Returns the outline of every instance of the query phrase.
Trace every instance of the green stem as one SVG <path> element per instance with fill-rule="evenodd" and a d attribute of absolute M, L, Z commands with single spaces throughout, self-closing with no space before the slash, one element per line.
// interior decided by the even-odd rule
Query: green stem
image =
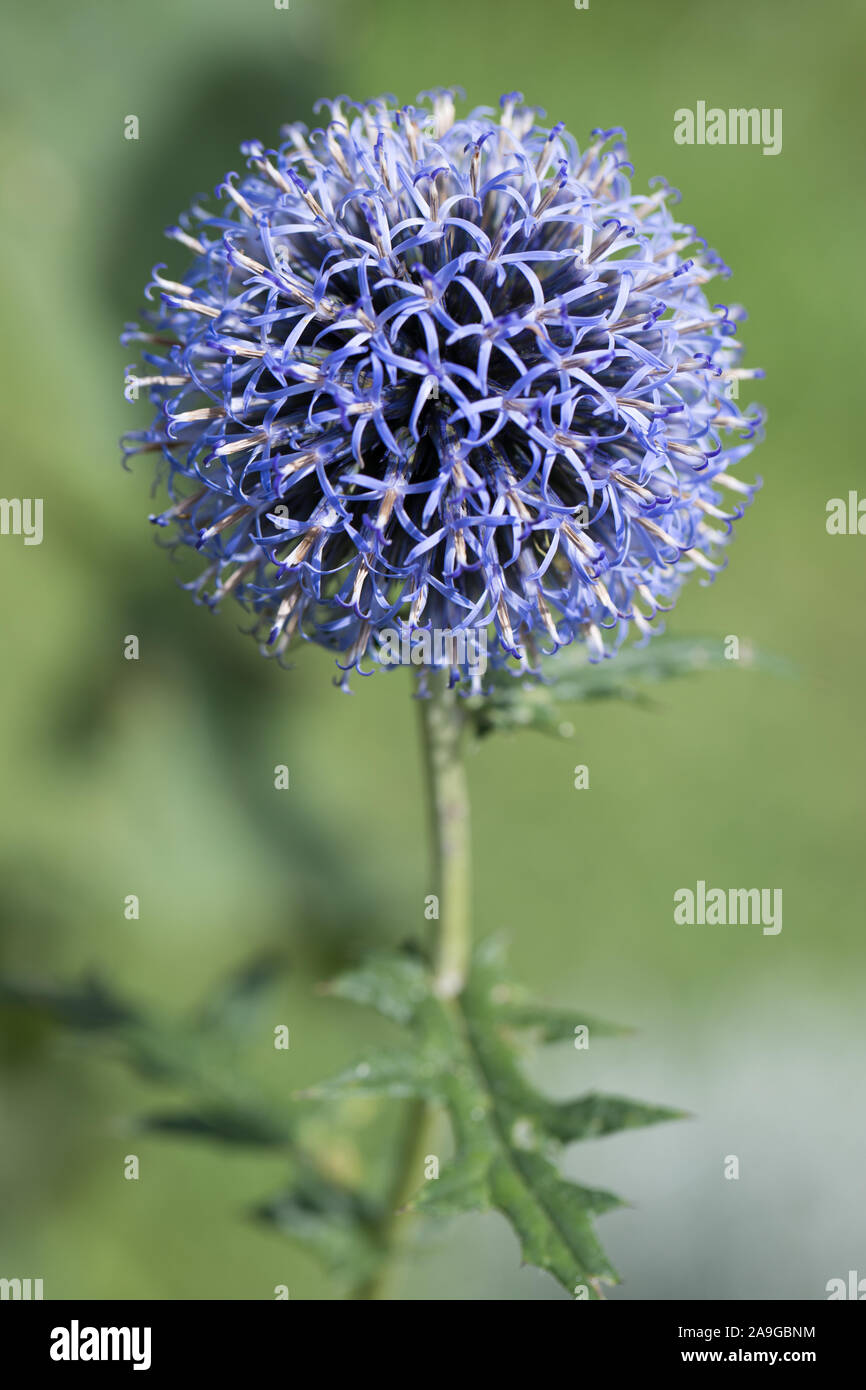
<path fill-rule="evenodd" d="M 438 904 L 438 928 L 434 959 L 435 988 L 442 997 L 452 998 L 462 991 L 468 969 L 471 945 L 470 904 L 471 885 L 470 870 L 469 801 L 462 751 L 465 717 L 461 699 L 454 690 L 447 689 L 447 672 L 431 671 L 428 681 L 430 696 L 420 702 L 433 849 L 434 886 Z"/>
<path fill-rule="evenodd" d="M 433 953 L 434 987 L 441 998 L 452 999 L 461 992 L 466 979 L 471 951 L 469 801 L 463 758 L 465 716 L 461 699 L 448 686 L 446 672 L 428 671 L 428 697 L 419 701 L 432 843 L 433 889 L 438 906 L 437 927 Z M 422 1182 L 424 1161 L 430 1137 L 432 1117 L 428 1103 L 414 1100 L 409 1107 L 405 1129 L 387 1205 L 387 1214 L 380 1233 L 385 1253 L 377 1273 L 354 1293 L 355 1298 L 373 1300 L 384 1297 L 393 1258 L 402 1230 L 401 1212 Z"/>

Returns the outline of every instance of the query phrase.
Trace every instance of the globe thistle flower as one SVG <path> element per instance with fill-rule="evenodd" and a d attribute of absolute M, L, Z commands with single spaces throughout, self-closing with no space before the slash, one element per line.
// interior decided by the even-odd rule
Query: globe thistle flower
<path fill-rule="evenodd" d="M 743 310 L 710 303 L 703 287 L 726 267 L 672 211 L 678 195 L 660 180 L 649 194 L 632 193 L 622 130 L 596 130 L 583 151 L 561 123 L 548 128 L 517 93 L 457 120 L 452 92 L 438 91 L 400 109 L 388 98 L 361 105 L 337 98 L 322 129 L 287 126 L 279 149 L 245 143 L 246 172 L 225 177 L 215 213 L 197 205 L 167 234 L 193 254 L 179 280 L 156 268 L 147 295 L 159 303 L 123 340 L 142 342 L 147 368 L 126 389 L 147 387 L 156 413 L 151 429 L 126 436 L 126 454 L 154 451 L 171 504 L 152 520 L 207 561 L 191 590 L 210 606 L 232 593 L 250 611 L 264 648 L 282 657 L 295 637 L 331 647 L 344 674 L 384 663 L 388 635 L 483 634 L 490 661 L 522 672 L 565 643 L 585 640 L 592 660 L 613 653 L 632 627 L 646 638 L 690 572 L 714 576 L 731 529 L 755 489 L 730 471 L 753 447 L 761 412 L 739 410 L 730 385 L 744 375 L 734 334 Z M 478 689 L 478 670 L 434 643 L 430 659 Z"/>

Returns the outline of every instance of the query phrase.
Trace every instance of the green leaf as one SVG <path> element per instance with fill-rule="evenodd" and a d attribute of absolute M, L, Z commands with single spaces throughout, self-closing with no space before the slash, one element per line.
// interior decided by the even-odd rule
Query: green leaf
<path fill-rule="evenodd" d="M 360 1094 L 398 1099 L 415 1097 L 432 1098 L 437 1094 L 435 1065 L 425 1053 L 411 1049 L 394 1049 L 376 1051 L 354 1066 L 325 1081 L 308 1088 L 299 1094 L 300 1099 L 324 1100 L 343 1099 Z"/>
<path fill-rule="evenodd" d="M 246 962 L 217 987 L 201 1011 L 200 1021 L 203 1028 L 211 1028 L 229 1035 L 243 1037 L 249 1033 L 261 1008 L 264 997 L 276 979 L 286 968 L 286 961 L 280 953 L 267 951 Z"/>
<path fill-rule="evenodd" d="M 573 730 L 564 720 L 562 704 L 594 700 L 619 699 L 646 705 L 650 701 L 644 685 L 712 669 L 734 669 L 750 666 L 787 673 L 790 668 L 778 658 L 751 653 L 734 663 L 725 657 L 723 641 L 718 637 L 658 638 L 645 646 L 625 645 L 613 659 L 590 663 L 585 645 L 575 642 L 542 661 L 542 678 L 515 677 L 506 671 L 488 672 L 489 694 L 467 702 L 476 732 L 483 736 L 495 730 L 532 729 L 568 737 Z"/>
<path fill-rule="evenodd" d="M 258 1207 L 254 1213 L 257 1218 L 310 1250 L 334 1276 L 357 1286 L 375 1273 L 383 1257 L 380 1231 L 381 1209 L 362 1195 L 331 1182 L 323 1181 L 310 1172 L 299 1175 L 291 1188 Z"/>
<path fill-rule="evenodd" d="M 562 1177 L 554 1162 L 563 1144 L 680 1116 L 680 1111 L 593 1093 L 562 1103 L 540 1094 L 521 1071 L 511 1037 L 515 1030 L 530 1027 L 549 1039 L 572 1037 L 577 1015 L 533 1004 L 502 980 L 500 950 L 487 944 L 476 953 L 472 974 L 459 1000 L 438 999 L 427 973 L 416 959 L 380 955 L 335 983 L 332 993 L 372 1006 L 409 1026 L 415 1046 L 386 1050 L 314 1089 L 316 1095 L 374 1094 L 437 1100 L 448 1111 L 456 1152 L 410 1201 L 408 1209 L 444 1217 L 468 1211 L 497 1210 L 507 1218 L 520 1240 L 524 1260 L 550 1272 L 569 1292 L 584 1284 L 598 1298 L 600 1281 L 616 1282 L 616 1276 L 597 1240 L 592 1218 L 623 1203 L 613 1194 L 581 1186 Z M 600 1034 L 606 1025 L 594 1024 Z"/>
<path fill-rule="evenodd" d="M 529 999 L 524 999 L 514 990 L 514 997 L 495 1004 L 494 1009 L 495 1015 L 500 1024 L 516 1032 L 530 1032 L 537 1043 L 553 1043 L 567 1040 L 573 1042 L 578 1028 L 586 1028 L 589 1036 L 628 1036 L 633 1033 L 633 1029 L 601 1019 L 578 1010 L 554 1008 Z"/>
<path fill-rule="evenodd" d="M 537 1001 L 522 987 L 502 979 L 505 963 L 505 946 L 501 936 L 492 936 L 479 945 L 476 952 L 476 968 L 486 969 L 491 975 L 488 1007 L 498 1022 L 512 1033 L 530 1033 L 534 1043 L 553 1043 L 566 1040 L 574 1042 L 578 1028 L 585 1028 L 590 1036 L 630 1036 L 634 1030 L 572 1008 L 559 1008 Z"/>
<path fill-rule="evenodd" d="M 591 1208 L 587 1207 L 584 1196 L 586 1190 L 563 1179 L 551 1162 L 536 1154 L 497 1158 L 491 1168 L 490 1180 L 493 1203 L 508 1217 L 520 1240 L 524 1261 L 546 1270 L 570 1293 L 579 1284 L 588 1284 L 597 1295 L 600 1282 L 616 1283 L 617 1275 L 607 1259 L 594 1232 Z"/>
<path fill-rule="evenodd" d="M 313 1127 L 302 1106 L 292 1105 L 282 1088 L 273 1098 L 241 1067 L 241 1044 L 261 1037 L 255 1014 L 283 963 L 277 956 L 260 956 L 233 973 L 193 1016 L 170 1021 L 133 1009 L 94 978 L 69 987 L 48 981 L 23 982 L 0 979 L 0 1003 L 39 1011 L 149 1082 L 159 1083 L 182 1097 L 177 1108 L 150 1112 L 135 1121 L 143 1132 L 281 1152 L 288 1160 L 291 1178 L 285 1191 L 257 1211 L 259 1218 L 310 1248 L 340 1277 L 359 1286 L 375 1272 L 384 1257 L 381 1208 L 348 1185 L 333 1163 L 338 1142 L 330 1125 L 325 1140 L 311 1143 Z M 424 1085 L 417 1055 L 408 1052 L 403 1058 L 393 1054 L 380 1068 L 373 1057 L 368 1076 L 364 1065 L 350 1073 L 353 1095 L 367 1083 L 370 1094 L 407 1095 Z M 405 1010 L 388 1002 L 387 968 L 372 995 L 364 990 L 362 968 L 357 985 L 347 984 L 348 997 L 375 1004 L 395 1018 L 409 1018 Z M 411 998 L 418 985 L 403 961 L 395 973 L 395 990 Z M 327 1098 L 337 1100 L 341 1088 L 335 1083 Z"/>
<path fill-rule="evenodd" d="M 95 976 L 86 977 L 79 985 L 57 985 L 52 982 L 0 979 L 0 1004 L 23 1007 L 40 1012 L 61 1025 L 86 1031 L 116 1028 L 133 1022 L 138 1015 Z"/>
<path fill-rule="evenodd" d="M 204 1106 L 194 1112 L 157 1112 L 143 1116 L 137 1123 L 141 1130 L 183 1137 L 194 1137 L 234 1144 L 257 1147 L 282 1147 L 289 1139 L 288 1128 L 271 1117 L 257 1110 L 215 1106 L 209 1108 Z"/>
<path fill-rule="evenodd" d="M 473 1151 L 466 1151 L 456 1156 L 444 1168 L 437 1180 L 428 1182 L 410 1203 L 408 1209 L 439 1217 L 446 1218 L 467 1212 L 490 1210 L 492 1205 L 489 1184 L 490 1157 L 486 1147 Z"/>
<path fill-rule="evenodd" d="M 236 971 L 192 1017 L 170 1021 L 134 1008 L 96 977 L 87 977 L 79 984 L 67 985 L 45 980 L 23 981 L 0 977 L 0 1004 L 27 1008 L 81 1035 L 83 1040 L 123 1061 L 130 1069 L 146 1079 L 219 1094 L 231 1089 L 238 1045 L 256 1034 L 256 1016 L 264 995 L 282 964 L 280 956 L 259 956 Z"/>
<path fill-rule="evenodd" d="M 355 969 L 345 973 L 325 987 L 330 995 L 376 1009 L 379 1013 L 401 1024 L 409 1024 L 427 993 L 426 973 L 422 962 L 409 954 L 397 956 L 383 952 L 375 952 L 363 963 Z"/>
<path fill-rule="evenodd" d="M 591 1093 L 577 1100 L 566 1103 L 550 1104 L 537 1117 L 549 1133 L 564 1143 L 599 1137 L 622 1130 L 641 1127 L 664 1121 L 689 1118 L 689 1112 L 673 1108 L 649 1105 L 625 1098 Z"/>

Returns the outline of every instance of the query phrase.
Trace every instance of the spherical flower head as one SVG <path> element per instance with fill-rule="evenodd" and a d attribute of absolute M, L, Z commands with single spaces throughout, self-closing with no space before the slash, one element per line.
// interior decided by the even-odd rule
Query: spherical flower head
<path fill-rule="evenodd" d="M 331 647 L 343 673 L 391 664 L 408 646 L 473 690 L 480 688 L 478 649 L 491 664 L 534 670 L 540 654 L 581 639 L 594 659 L 614 653 L 632 627 L 646 638 L 690 572 L 713 577 L 732 526 L 755 489 L 730 471 L 751 448 L 762 417 L 735 402 L 739 356 L 734 334 L 743 310 L 710 303 L 703 287 L 726 267 L 670 210 L 678 195 L 661 181 L 648 194 L 632 193 L 621 130 L 595 131 L 583 150 L 560 123 L 548 129 L 516 93 L 457 120 L 452 92 L 440 91 L 400 110 L 389 98 L 362 105 L 337 98 L 322 129 L 288 126 L 279 149 L 242 145 L 248 170 L 220 184 L 218 212 L 195 206 L 169 234 L 192 255 L 177 281 L 156 268 L 147 294 L 159 304 L 124 336 L 144 344 L 145 373 L 128 377 L 127 394 L 146 386 L 157 414 L 150 429 L 127 436 L 126 451 L 155 453 L 171 505 L 154 519 L 176 543 L 201 551 L 207 566 L 189 588 L 210 606 L 231 593 L 251 612 L 264 649 L 282 656 L 297 637 Z"/>

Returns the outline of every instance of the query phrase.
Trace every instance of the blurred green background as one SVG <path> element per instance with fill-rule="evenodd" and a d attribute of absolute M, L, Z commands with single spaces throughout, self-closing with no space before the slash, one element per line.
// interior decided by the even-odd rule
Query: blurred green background
<path fill-rule="evenodd" d="M 4 18 L 7 77 L 2 111 L 3 496 L 45 498 L 45 543 L 0 538 L 3 651 L 2 972 L 70 979 L 94 968 L 130 998 L 168 1014 L 188 1008 L 257 948 L 283 946 L 291 965 L 275 1013 L 292 1028 L 292 1052 L 257 1064 L 291 1090 L 352 1060 L 378 1028 L 358 1011 L 320 999 L 312 987 L 369 939 L 395 941 L 422 932 L 427 869 L 414 708 L 405 671 L 356 683 L 353 698 L 332 689 L 330 657 L 306 648 L 289 674 L 260 659 L 231 608 L 215 618 L 190 604 L 148 526 L 148 461 L 123 474 L 115 439 L 147 414 L 122 398 L 121 324 L 136 316 L 152 263 L 172 256 L 160 233 L 198 190 L 210 190 L 252 135 L 273 142 L 282 121 L 307 118 L 317 95 L 396 93 L 401 102 L 434 85 L 459 83 L 475 105 L 517 88 L 584 139 L 594 125 L 625 125 L 639 189 L 658 172 L 684 191 L 683 211 L 736 271 L 715 295 L 749 307 L 743 336 L 771 422 L 753 464 L 766 481 L 714 588 L 690 587 L 668 624 L 670 633 L 739 637 L 796 663 L 793 681 L 738 665 L 656 689 L 649 710 L 611 704 L 563 711 L 577 732 L 562 743 L 529 733 L 487 740 L 472 761 L 478 930 L 508 932 L 513 975 L 545 997 L 637 1025 L 637 1037 L 544 1054 L 534 1075 L 559 1095 L 597 1085 L 690 1109 L 693 1120 L 582 1145 L 565 1164 L 583 1182 L 617 1189 L 635 1205 L 600 1222 L 601 1235 L 626 1280 L 613 1298 L 823 1298 L 827 1279 L 866 1267 L 863 1041 L 863 538 L 826 535 L 826 501 L 860 485 L 863 170 L 862 5 L 732 0 L 726 4 L 594 0 L 581 12 L 568 0 L 441 0 L 434 6 L 336 0 L 194 0 L 44 2 Z M 114 1066 L 88 1060 L 65 1033 L 18 1014 L 3 1018 L 0 1098 L 0 1275 L 42 1277 L 49 1297 L 269 1298 L 279 1282 L 296 1298 L 336 1298 L 340 1290 L 305 1253 L 247 1218 L 248 1209 L 281 1185 L 279 1158 L 130 1134 L 126 1121 L 155 1096 Z M 403 1299 L 551 1299 L 564 1296 L 542 1272 L 519 1269 L 516 1241 L 493 1216 L 414 1235 L 393 1290 Z M 673 926 L 672 892 L 702 877 L 711 885 L 782 887 L 784 930 Z M 675 146 L 672 113 L 696 104 L 784 108 L 783 152 Z M 123 1156 L 140 1154 L 141 1181 L 123 1181 Z M 273 791 L 273 766 L 291 766 L 291 791 Z M 123 660 L 125 634 L 140 636 L 141 661 Z M 573 790 L 574 764 L 590 765 L 590 790 Z M 140 921 L 123 918 L 126 894 L 141 895 Z M 727 1154 L 740 1157 L 740 1181 L 723 1180 Z M 126 115 L 140 117 L 140 140 L 123 139 Z"/>

